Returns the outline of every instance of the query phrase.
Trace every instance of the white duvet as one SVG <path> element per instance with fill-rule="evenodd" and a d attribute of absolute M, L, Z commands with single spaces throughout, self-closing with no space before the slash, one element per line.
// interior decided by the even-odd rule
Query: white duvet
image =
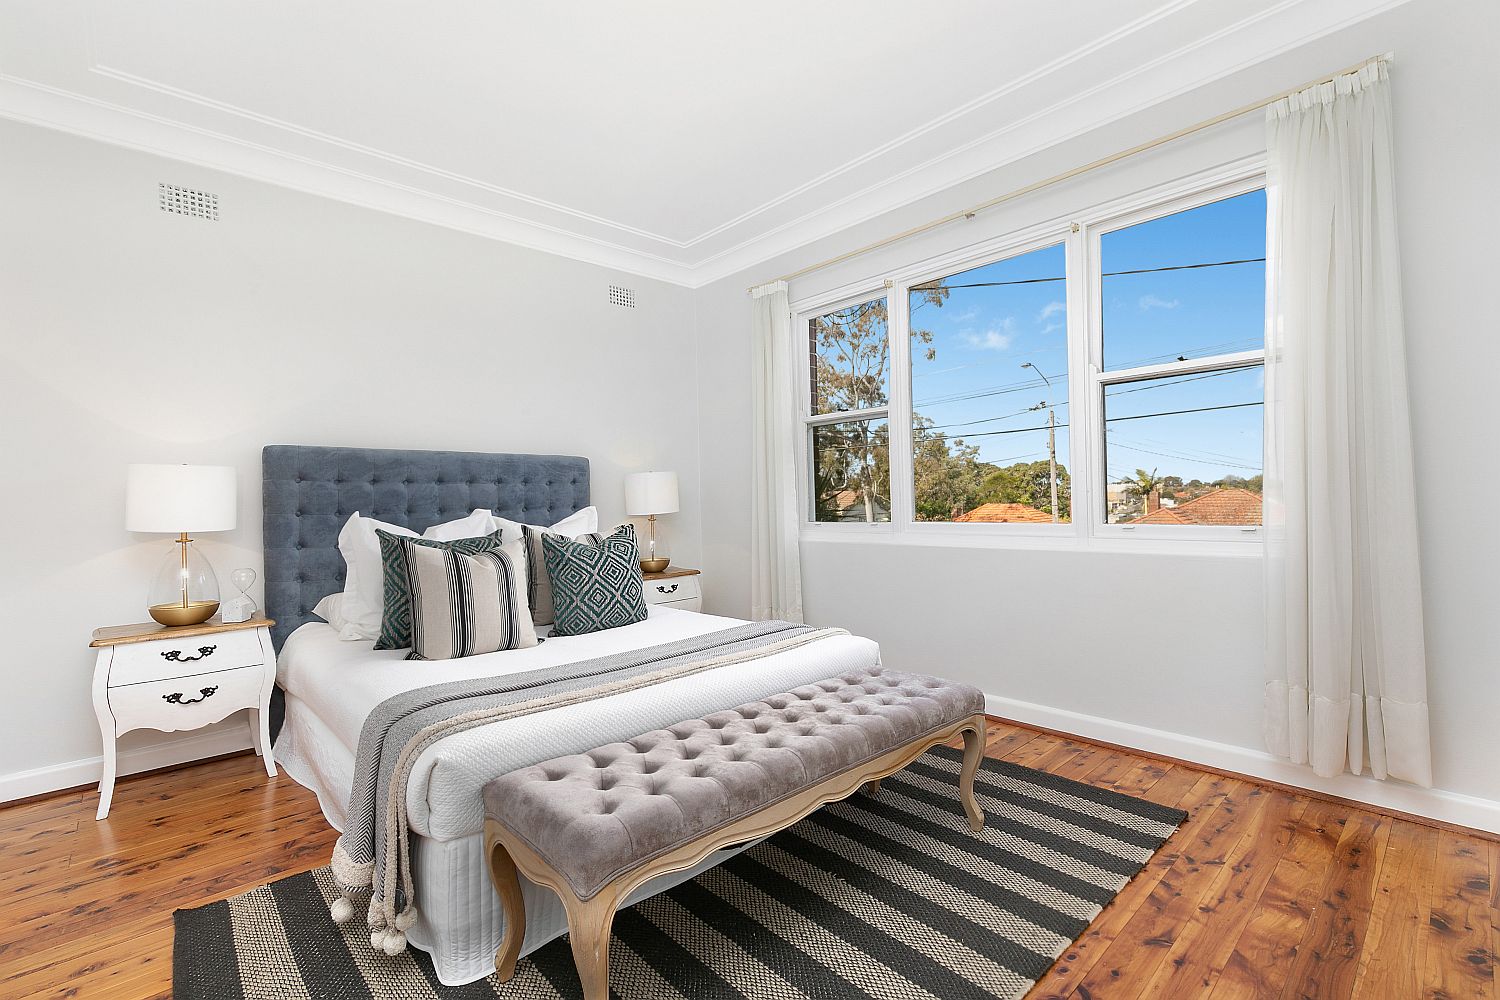
<path fill-rule="evenodd" d="M 837 636 L 744 664 L 732 665 L 575 706 L 541 712 L 448 737 L 423 753 L 412 773 L 407 794 L 410 827 L 417 834 L 440 841 L 462 838 L 482 830 L 482 785 L 498 775 L 557 756 L 584 751 L 848 671 L 878 666 L 880 653 L 874 641 L 854 636 Z M 294 777 L 317 792 L 330 821 L 341 829 L 361 727 L 369 712 L 383 700 L 402 691 L 447 681 L 522 672 L 640 648 L 744 624 L 738 619 L 653 607 L 647 621 L 585 636 L 551 638 L 536 647 L 444 661 L 407 661 L 403 651 L 374 651 L 372 642 L 340 640 L 331 626 L 318 622 L 302 625 L 288 639 L 278 659 L 278 679 L 287 696 L 287 718 L 275 752 Z"/>

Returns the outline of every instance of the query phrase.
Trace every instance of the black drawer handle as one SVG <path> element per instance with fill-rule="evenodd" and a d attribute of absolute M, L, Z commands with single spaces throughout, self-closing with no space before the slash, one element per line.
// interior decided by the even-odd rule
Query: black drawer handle
<path fill-rule="evenodd" d="M 213 695 L 218 689 L 217 685 L 200 689 L 198 698 L 184 700 L 183 693 L 177 692 L 163 695 L 163 700 L 171 704 L 188 705 L 196 704 L 205 700 Z"/>
<path fill-rule="evenodd" d="M 161 653 L 164 659 L 173 662 L 192 662 L 206 658 L 212 655 L 216 649 L 216 645 L 200 646 L 197 651 L 199 655 L 195 656 L 183 656 L 181 650 L 169 650 Z"/>
<path fill-rule="evenodd" d="M 669 588 L 663 585 L 657 585 L 656 590 L 662 594 L 670 594 L 675 593 L 678 589 L 679 585 L 674 583 Z"/>

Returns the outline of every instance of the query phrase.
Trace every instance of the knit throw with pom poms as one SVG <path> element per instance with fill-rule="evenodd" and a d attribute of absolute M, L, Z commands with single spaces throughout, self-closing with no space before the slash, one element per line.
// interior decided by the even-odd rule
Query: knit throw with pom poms
<path fill-rule="evenodd" d="M 455 681 L 404 692 L 381 703 L 371 712 L 361 731 L 345 829 L 335 845 L 331 867 L 342 894 L 331 906 L 331 917 L 340 924 L 354 919 L 356 899 L 371 894 L 366 910 L 372 946 L 394 956 L 406 948 L 406 933 L 418 920 L 410 866 L 407 793 L 412 771 L 422 754 L 441 739 L 479 727 L 626 692 L 727 665 L 745 662 L 846 632 L 774 621 L 754 623 L 654 646 L 520 674 Z"/>

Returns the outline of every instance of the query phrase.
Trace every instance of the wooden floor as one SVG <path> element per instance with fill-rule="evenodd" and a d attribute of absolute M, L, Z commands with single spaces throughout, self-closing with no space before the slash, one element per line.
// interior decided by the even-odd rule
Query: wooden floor
<path fill-rule="evenodd" d="M 1033 998 L 1246 997 L 1496 998 L 1500 921 L 1500 844 L 1011 725 L 992 721 L 991 755 L 1188 810 L 1187 822 L 1029 995 Z M 112 1000 L 170 996 L 172 911 L 239 893 L 278 877 L 325 864 L 335 839 L 312 795 L 283 775 L 268 781 L 254 756 L 242 756 L 121 781 L 109 819 L 96 824 L 92 790 L 0 808 L 0 997 L 106 997 Z"/>

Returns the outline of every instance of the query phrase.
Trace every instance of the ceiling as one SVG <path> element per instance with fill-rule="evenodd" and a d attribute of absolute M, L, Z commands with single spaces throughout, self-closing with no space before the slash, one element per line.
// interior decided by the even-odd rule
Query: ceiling
<path fill-rule="evenodd" d="M 765 0 L 753 5 L 662 0 L 645 3 L 404 2 L 197 0 L 8 0 L 0 10 L 0 114 L 683 284 L 698 286 L 1202 84 L 1397 3 L 1362 0 L 950 0 L 915 4 L 905 0 Z"/>

